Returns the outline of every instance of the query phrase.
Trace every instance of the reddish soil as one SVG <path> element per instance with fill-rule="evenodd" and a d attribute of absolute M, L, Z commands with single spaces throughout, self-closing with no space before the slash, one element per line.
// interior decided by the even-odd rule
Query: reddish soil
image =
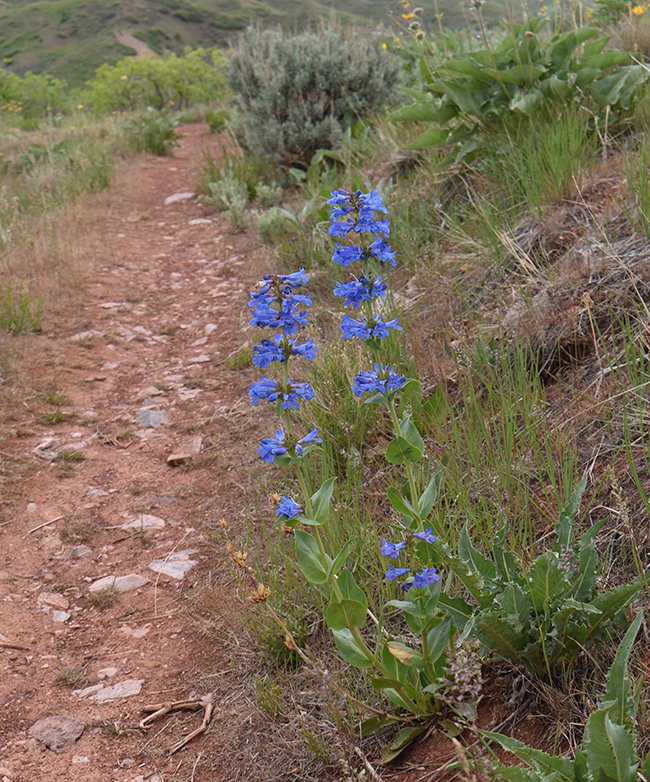
<path fill-rule="evenodd" d="M 166 197 L 194 188 L 203 150 L 218 143 L 202 126 L 185 128 L 180 148 L 168 159 L 143 158 L 123 163 L 108 194 L 90 197 L 104 201 L 93 227 L 96 257 L 90 259 L 76 302 L 45 324 L 44 335 L 13 338 L 11 369 L 2 379 L 3 396 L 16 402 L 3 424 L 0 584 L 0 779 L 21 782 L 79 780 L 89 782 L 272 779 L 263 763 L 259 776 L 245 771 L 264 721 L 248 693 L 250 652 L 244 639 L 237 661 L 218 641 L 238 632 L 228 618 L 241 610 L 232 573 L 209 540 L 221 517 L 242 528 L 242 509 L 253 503 L 246 491 L 256 467 L 254 424 L 248 419 L 246 392 L 248 373 L 226 369 L 222 362 L 245 342 L 246 292 L 264 271 L 265 255 L 252 237 L 234 232 L 219 216 L 206 215 L 195 197 L 165 205 Z M 145 704 L 200 697 L 215 704 L 208 732 L 170 757 L 169 748 L 200 725 L 202 710 L 159 719 L 146 730 L 138 728 Z M 55 753 L 28 735 L 38 719 L 61 714 L 83 720 L 85 731 L 75 744 Z M 137 574 L 147 579 L 145 586 L 110 597 L 93 597 L 89 586 L 100 577 Z M 140 682 L 140 693 L 99 703 L 72 691 L 100 683 L 106 688 L 129 679 Z M 181 580 L 149 569 L 152 560 L 168 562 L 185 550 L 194 565 Z M 146 513 L 166 522 L 162 529 L 139 533 L 119 528 Z M 201 453 L 185 466 L 169 467 L 167 456 L 193 447 L 201 436 Z M 166 412 L 168 423 L 146 429 L 137 416 L 143 407 Z M 49 437 L 57 438 L 59 458 L 50 462 L 34 454 L 34 448 Z M 211 628 L 206 627 L 205 613 L 193 610 L 199 602 L 211 601 Z M 60 406 L 64 421 L 51 417 Z"/>

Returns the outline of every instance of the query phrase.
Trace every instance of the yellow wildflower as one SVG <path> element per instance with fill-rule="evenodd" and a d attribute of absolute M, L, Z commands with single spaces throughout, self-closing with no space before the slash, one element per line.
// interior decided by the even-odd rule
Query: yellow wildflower
<path fill-rule="evenodd" d="M 640 5 L 637 5 L 632 8 L 632 13 L 635 15 L 639 16 L 644 14 L 646 10 L 644 6 Z"/>
<path fill-rule="evenodd" d="M 382 42 L 381 47 L 383 50 L 387 50 L 388 48 L 387 44 L 384 42 Z"/>
<path fill-rule="evenodd" d="M 128 75 L 125 74 L 120 77 L 120 79 L 123 81 L 128 80 Z"/>
<path fill-rule="evenodd" d="M 412 12 L 408 12 L 410 13 L 403 14 L 401 15 L 403 19 L 408 20 L 415 18 L 415 14 Z"/>

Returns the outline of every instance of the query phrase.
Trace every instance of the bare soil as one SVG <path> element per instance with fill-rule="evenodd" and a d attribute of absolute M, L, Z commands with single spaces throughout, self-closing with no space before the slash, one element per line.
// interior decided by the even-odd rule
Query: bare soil
<path fill-rule="evenodd" d="M 248 693 L 255 656 L 243 638 L 241 653 L 233 660 L 238 628 L 230 619 L 242 611 L 236 583 L 224 556 L 216 556 L 211 530 L 237 538 L 252 500 L 248 490 L 256 472 L 256 432 L 247 408 L 248 373 L 225 368 L 224 360 L 246 342 L 246 292 L 267 269 L 265 253 L 249 235 L 236 233 L 219 216 L 207 215 L 195 197 L 165 205 L 166 197 L 194 188 L 204 149 L 218 149 L 218 139 L 201 126 L 184 128 L 180 148 L 168 159 L 139 158 L 122 164 L 108 193 L 87 200 L 96 215 L 92 228 L 94 250 L 72 296 L 65 295 L 41 335 L 4 338 L 1 389 L 6 416 L 2 426 L 0 544 L 0 778 L 16 782 L 79 780 L 86 782 L 130 782 L 172 780 L 272 779 L 263 763 L 259 776 L 246 770 L 265 719 Z M 138 728 L 146 704 L 191 698 L 215 704 L 209 731 L 170 757 L 169 748 L 200 725 L 203 711 L 185 712 L 156 721 L 146 731 Z M 75 744 L 56 752 L 30 737 L 29 729 L 37 720 L 50 715 L 69 715 L 85 722 L 85 731 Z M 99 703 L 74 692 L 99 683 L 107 688 L 127 680 L 140 682 L 140 693 Z M 147 583 L 133 591 L 94 595 L 89 586 L 99 578 L 131 574 L 146 577 Z M 195 565 L 180 579 L 152 571 L 151 561 L 169 562 L 185 551 Z M 140 532 L 119 528 L 146 513 L 164 520 L 164 528 Z M 168 466 L 168 455 L 193 449 L 201 437 L 201 452 L 181 466 Z M 140 411 L 165 411 L 167 423 L 143 427 Z M 41 459 L 33 449 L 53 437 L 56 460 Z M 192 606 L 212 601 L 211 627 Z M 224 517 L 233 532 L 225 533 L 217 523 Z"/>

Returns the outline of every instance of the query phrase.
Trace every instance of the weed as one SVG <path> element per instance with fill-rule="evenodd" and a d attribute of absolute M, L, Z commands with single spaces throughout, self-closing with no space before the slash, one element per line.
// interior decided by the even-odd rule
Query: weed
<path fill-rule="evenodd" d="M 628 158 L 626 162 L 626 173 L 627 183 L 632 202 L 632 208 L 630 216 L 631 221 L 641 233 L 650 239 L 650 163 L 649 154 L 650 146 L 647 142 L 642 145 L 637 159 Z"/>
<path fill-rule="evenodd" d="M 58 454 L 58 459 L 64 463 L 72 464 L 81 462 L 85 461 L 86 457 L 82 452 L 74 450 L 63 450 Z"/>
<path fill-rule="evenodd" d="M 237 230 L 243 230 L 248 224 L 249 220 L 246 208 L 248 201 L 248 190 L 245 184 L 231 172 L 217 181 L 208 183 L 209 194 L 203 197 L 204 202 L 212 204 L 217 207 Z"/>
<path fill-rule="evenodd" d="M 21 283 L 8 282 L 0 287 L 0 328 L 10 334 L 14 335 L 24 332 L 32 332 L 37 333 L 41 331 L 42 299 L 33 299 L 27 288 Z"/>
<path fill-rule="evenodd" d="M 316 735 L 311 731 L 305 728 L 298 729 L 298 734 L 303 741 L 306 747 L 318 761 L 327 764 L 331 762 L 331 754 L 326 744 Z"/>
<path fill-rule="evenodd" d="M 227 368 L 233 371 L 250 368 L 252 365 L 252 349 L 247 346 L 243 346 L 240 348 L 225 359 L 224 363 Z"/>
<path fill-rule="evenodd" d="M 86 667 L 72 665 L 63 667 L 58 671 L 56 679 L 57 684 L 74 689 L 80 689 L 88 685 L 89 679 Z"/>
<path fill-rule="evenodd" d="M 59 407 L 57 409 L 51 412 L 43 414 L 42 419 L 45 424 L 51 425 L 55 425 L 64 422 L 68 417 Z"/>
<path fill-rule="evenodd" d="M 59 533 L 62 542 L 68 544 L 79 544 L 89 542 L 97 531 L 95 527 L 90 523 L 76 522 L 72 520 L 66 520 Z"/>
<path fill-rule="evenodd" d="M 132 118 L 125 125 L 127 141 L 133 151 L 137 153 L 144 152 L 159 156 L 168 156 L 177 144 L 177 135 L 174 121 L 164 116 L 153 113 L 151 114 Z"/>
<path fill-rule="evenodd" d="M 258 704 L 265 713 L 273 719 L 283 714 L 285 706 L 282 688 L 278 683 L 273 681 L 267 677 L 255 677 L 255 691 Z"/>
<path fill-rule="evenodd" d="M 119 600 L 119 594 L 117 590 L 110 588 L 102 590 L 89 593 L 86 598 L 87 604 L 92 607 L 97 608 L 101 610 L 106 609 L 114 605 Z"/>

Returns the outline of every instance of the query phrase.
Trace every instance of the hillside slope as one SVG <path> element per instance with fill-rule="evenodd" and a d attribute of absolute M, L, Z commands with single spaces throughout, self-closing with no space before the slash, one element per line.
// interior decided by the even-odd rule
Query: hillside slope
<path fill-rule="evenodd" d="M 401 5 L 397 0 L 32 0 L 11 0 L 0 3 L 0 57 L 7 66 L 20 73 L 29 70 L 52 73 L 74 83 L 80 83 L 89 77 L 99 64 L 137 53 L 119 41 L 126 36 L 134 36 L 154 51 L 179 50 L 186 45 L 227 45 L 236 33 L 251 24 L 278 25 L 291 29 L 313 21 L 331 18 L 334 13 L 345 24 L 363 25 L 384 23 L 390 27 L 399 16 Z M 439 0 L 437 5 L 447 26 L 458 27 L 470 21 L 469 12 L 456 0 Z M 486 7 L 487 17 L 494 19 L 504 15 L 507 0 L 500 0 Z M 434 5 L 425 4 L 425 13 L 433 20 Z"/>

